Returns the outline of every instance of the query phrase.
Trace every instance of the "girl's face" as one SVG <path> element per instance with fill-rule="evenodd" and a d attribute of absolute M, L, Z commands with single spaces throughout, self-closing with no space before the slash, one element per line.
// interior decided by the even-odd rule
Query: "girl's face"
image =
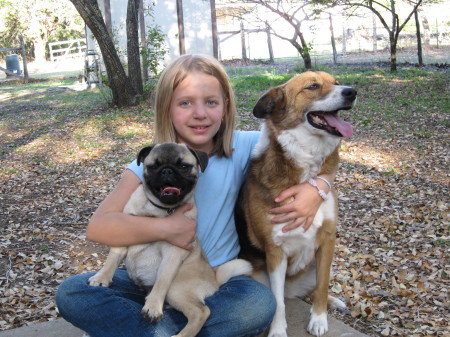
<path fill-rule="evenodd" d="M 176 132 L 178 142 L 183 143 L 194 149 L 210 153 L 214 145 L 213 138 L 219 130 L 225 112 L 226 104 L 224 100 L 222 90 L 219 82 L 215 77 L 199 72 L 193 72 L 186 77 L 178 86 L 174 91 L 170 107 L 170 117 Z"/>

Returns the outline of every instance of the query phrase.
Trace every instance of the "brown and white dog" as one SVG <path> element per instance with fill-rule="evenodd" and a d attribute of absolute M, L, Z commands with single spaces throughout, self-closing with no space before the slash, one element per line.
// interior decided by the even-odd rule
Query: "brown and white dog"
<path fill-rule="evenodd" d="M 243 188 L 243 209 L 247 226 L 237 223 L 241 246 L 241 257 L 251 261 L 254 268 L 254 278 L 270 286 L 275 296 L 277 304 L 276 314 L 270 328 L 269 337 L 285 337 L 287 327 L 284 298 L 304 297 L 312 293 L 313 301 L 310 320 L 307 329 L 312 335 L 321 336 L 328 331 L 327 314 L 327 305 L 341 307 L 346 307 L 343 302 L 328 295 L 330 272 L 334 252 L 338 205 L 335 190 L 331 191 L 320 207 L 310 228 L 305 232 L 302 227 L 283 233 L 282 229 L 287 223 L 273 225 L 268 210 L 280 206 L 273 201 L 282 191 L 296 184 L 307 182 L 320 174 L 334 173 L 337 169 L 339 160 L 338 149 L 342 137 L 351 137 L 353 127 L 338 117 L 338 111 L 351 109 L 356 101 L 357 91 L 351 87 L 339 85 L 335 78 L 325 72 L 306 72 L 296 76 L 283 85 L 270 89 L 259 100 L 252 111 L 256 117 L 265 119 L 262 129 L 262 134 L 253 154 L 247 178 Z"/>

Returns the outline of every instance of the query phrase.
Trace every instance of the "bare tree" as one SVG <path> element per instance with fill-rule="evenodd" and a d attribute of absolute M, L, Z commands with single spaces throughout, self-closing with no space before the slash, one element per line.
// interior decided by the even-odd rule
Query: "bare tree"
<path fill-rule="evenodd" d="M 416 28 L 417 48 L 418 58 L 418 62 L 422 67 L 423 63 L 422 42 L 421 37 L 420 24 L 418 12 L 418 10 L 417 9 L 414 13 L 414 16 Z"/>
<path fill-rule="evenodd" d="M 306 40 L 302 31 L 302 23 L 312 19 L 309 14 L 314 12 L 312 11 L 306 12 L 307 7 L 312 5 L 313 3 L 307 0 L 303 1 L 294 1 L 296 0 L 284 1 L 247 0 L 245 1 L 239 1 L 240 4 L 255 4 L 251 7 L 248 7 L 244 15 L 250 19 L 247 20 L 255 20 L 264 24 L 269 30 L 271 34 L 281 39 L 289 42 L 298 52 L 304 60 L 304 65 L 306 69 L 311 69 L 312 65 L 310 53 L 310 46 Z M 291 35 L 284 34 L 274 28 L 281 19 L 291 27 Z M 275 15 L 273 19 L 268 19 L 266 13 L 259 9 L 264 8 Z M 239 14 L 243 15 L 243 11 Z"/>
<path fill-rule="evenodd" d="M 388 33 L 389 37 L 390 47 L 391 71 L 394 72 L 397 70 L 397 47 L 399 35 L 414 13 L 421 4 L 423 0 L 414 0 L 414 2 L 408 2 L 412 7 L 411 11 L 407 15 L 403 22 L 401 22 L 396 6 L 395 0 L 389 0 L 388 3 L 371 0 L 356 1 L 352 0 L 341 0 L 340 3 L 351 8 L 360 7 L 370 10 L 376 15 Z M 390 18 L 390 25 L 388 22 Z"/>
<path fill-rule="evenodd" d="M 98 5 L 97 1 L 87 0 L 70 0 L 73 4 L 95 37 L 101 50 L 108 77 L 109 86 L 112 92 L 112 103 L 118 106 L 129 106 L 137 104 L 138 100 L 137 94 L 135 89 L 125 72 L 118 55 L 111 37 L 109 34 Z"/>

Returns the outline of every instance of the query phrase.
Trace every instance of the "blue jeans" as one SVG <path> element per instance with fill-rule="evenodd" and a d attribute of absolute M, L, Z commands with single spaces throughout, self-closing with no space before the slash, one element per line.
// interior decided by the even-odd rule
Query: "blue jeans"
<path fill-rule="evenodd" d="M 140 314 L 145 301 L 146 292 L 136 286 L 129 278 L 126 269 L 117 269 L 110 288 L 89 286 L 88 280 L 94 273 L 81 274 L 70 277 L 61 283 L 56 294 L 56 301 L 60 314 L 69 322 L 86 332 L 92 337 L 104 336 L 111 337 L 117 336 L 138 337 L 155 336 L 162 337 L 175 335 L 186 325 L 187 320 L 183 314 L 172 308 L 165 308 L 163 320 L 155 322 L 149 322 Z M 223 337 L 256 336 L 260 334 L 268 328 L 275 312 L 275 300 L 270 290 L 258 282 L 248 277 L 241 276 L 233 278 L 226 283 L 213 295 L 204 300 L 211 310 L 211 314 L 198 336 Z"/>

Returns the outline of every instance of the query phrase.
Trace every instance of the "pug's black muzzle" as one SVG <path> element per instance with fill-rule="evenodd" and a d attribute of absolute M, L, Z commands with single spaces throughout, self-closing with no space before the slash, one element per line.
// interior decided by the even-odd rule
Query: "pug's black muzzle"
<path fill-rule="evenodd" d="M 170 205 L 175 205 L 181 203 L 185 197 L 195 186 L 197 180 L 195 175 L 186 174 L 181 172 L 176 168 L 170 165 L 160 167 L 153 172 L 149 172 L 144 179 L 147 186 L 154 196 L 158 198 L 163 204 Z"/>

